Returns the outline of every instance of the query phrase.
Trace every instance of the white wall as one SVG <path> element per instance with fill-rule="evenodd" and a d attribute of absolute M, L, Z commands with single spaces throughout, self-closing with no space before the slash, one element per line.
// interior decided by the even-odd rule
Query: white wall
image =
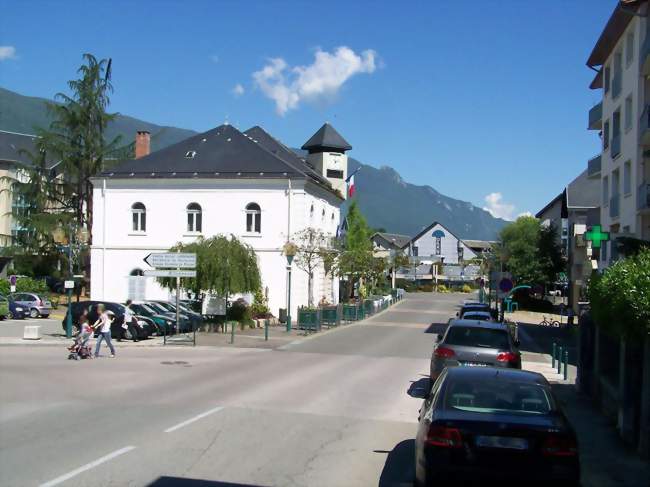
<path fill-rule="evenodd" d="M 289 198 L 287 180 L 174 180 L 170 179 L 106 180 L 96 179 L 94 183 L 94 204 L 93 245 L 91 251 L 91 298 L 122 302 L 127 299 L 128 275 L 135 269 L 149 269 L 143 260 L 149 253 L 165 251 L 179 241 L 190 242 L 197 238 L 197 234 L 188 234 L 186 208 L 189 203 L 200 203 L 203 212 L 202 235 L 208 237 L 218 234 L 232 234 L 253 247 L 257 254 L 264 288 L 269 288 L 269 305 L 273 314 L 277 316 L 279 308 L 286 306 L 286 258 L 280 253 L 287 238 Z M 340 219 L 339 199 L 317 186 L 299 180 L 292 181 L 290 231 L 292 235 L 307 226 L 316 226 L 334 235 Z M 307 276 L 294 265 L 292 285 L 292 315 L 298 306 L 307 304 Z M 246 233 L 246 204 L 254 202 L 262 208 L 261 234 Z M 146 205 L 147 215 L 146 233 L 140 234 L 132 232 L 131 207 L 136 201 Z M 146 299 L 166 299 L 170 294 L 152 279 L 147 279 Z"/>
<path fill-rule="evenodd" d="M 444 258 L 445 264 L 458 264 L 458 239 L 448 230 L 440 224 L 436 224 L 413 242 L 418 249 L 417 255 L 421 257 L 424 256 L 432 256 L 437 257 L 436 252 L 436 239 L 432 234 L 437 231 L 443 231 L 446 236 L 441 238 L 441 252 L 440 256 Z M 475 258 L 476 254 L 462 242 L 463 254 L 463 260 L 466 261 Z"/>

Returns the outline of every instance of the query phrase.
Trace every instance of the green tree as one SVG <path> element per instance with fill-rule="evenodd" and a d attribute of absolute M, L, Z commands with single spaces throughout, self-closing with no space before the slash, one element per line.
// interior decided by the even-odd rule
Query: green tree
<path fill-rule="evenodd" d="M 599 325 L 613 333 L 633 340 L 638 339 L 643 340 L 650 331 L 650 249 L 644 249 L 634 256 L 616 262 L 604 271 L 602 275 L 594 274 L 590 280 L 588 293 L 594 318 Z"/>
<path fill-rule="evenodd" d="M 340 246 L 340 250 L 337 265 L 337 271 L 340 276 L 347 277 L 348 287 L 348 296 L 350 295 L 354 285 L 363 279 L 371 276 L 375 265 L 374 261 L 370 230 L 365 219 L 358 208 L 356 201 L 353 201 L 350 206 L 346 217 L 348 226 L 346 235 Z"/>
<path fill-rule="evenodd" d="M 314 304 L 313 288 L 314 274 L 317 268 L 323 263 L 329 249 L 329 238 L 322 230 L 312 227 L 308 227 L 294 234 L 294 243 L 296 247 L 295 264 L 301 269 L 308 274 L 308 306 L 313 308 Z"/>
<path fill-rule="evenodd" d="M 255 252 L 249 245 L 243 243 L 234 237 L 230 238 L 223 235 L 218 235 L 206 239 L 202 237 L 191 243 L 178 243 L 168 251 L 173 252 L 185 252 L 197 254 L 196 278 L 181 278 L 181 283 L 183 287 L 198 295 L 205 293 L 215 294 L 227 298 L 230 294 L 255 292 L 261 287 L 261 279 Z M 176 288 L 176 278 L 158 278 L 161 285 L 171 290 Z"/>
<path fill-rule="evenodd" d="M 523 216 L 502 229 L 499 236 L 499 241 L 495 249 L 495 257 L 494 264 L 502 263 L 518 282 L 525 283 L 537 283 L 541 284 L 555 282 L 557 274 L 565 268 L 565 263 L 557 237 L 557 229 L 553 226 L 544 229 L 538 219 L 528 216 Z"/>

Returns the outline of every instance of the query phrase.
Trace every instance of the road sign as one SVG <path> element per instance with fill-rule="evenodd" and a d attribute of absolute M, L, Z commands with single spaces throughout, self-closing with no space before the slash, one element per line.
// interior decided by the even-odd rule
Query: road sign
<path fill-rule="evenodd" d="M 65 281 L 64 282 L 64 288 L 67 289 L 73 289 L 75 284 L 73 280 L 67 280 Z"/>
<path fill-rule="evenodd" d="M 144 270 L 144 276 L 149 277 L 196 277 L 196 270 L 177 270 L 171 269 L 167 270 L 163 269 L 158 269 L 154 270 Z"/>
<path fill-rule="evenodd" d="M 17 279 L 16 275 L 11 275 L 9 279 L 10 285 L 12 286 L 16 286 Z"/>
<path fill-rule="evenodd" d="M 196 253 L 153 253 L 144 258 L 144 262 L 153 267 L 160 268 L 196 268 Z"/>
<path fill-rule="evenodd" d="M 499 285 L 499 290 L 504 293 L 508 293 L 512 290 L 513 286 L 513 281 L 507 278 L 505 278 L 500 280 Z"/>

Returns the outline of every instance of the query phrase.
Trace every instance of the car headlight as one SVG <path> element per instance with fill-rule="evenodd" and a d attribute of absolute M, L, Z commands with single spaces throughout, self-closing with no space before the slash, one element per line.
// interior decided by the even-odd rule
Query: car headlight
<path fill-rule="evenodd" d="M 22 312 L 23 310 L 23 308 L 21 307 L 16 307 L 16 309 L 15 307 L 16 311 Z"/>

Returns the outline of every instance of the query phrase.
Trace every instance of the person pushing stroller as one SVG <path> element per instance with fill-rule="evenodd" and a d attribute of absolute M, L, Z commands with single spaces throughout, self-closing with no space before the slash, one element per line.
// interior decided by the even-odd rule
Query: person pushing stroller
<path fill-rule="evenodd" d="M 89 323 L 87 312 L 84 312 L 80 318 L 79 323 L 79 332 L 75 337 L 73 345 L 68 348 L 70 353 L 68 359 L 78 360 L 83 359 L 92 358 L 92 352 L 88 342 L 93 334 L 93 330 Z"/>

